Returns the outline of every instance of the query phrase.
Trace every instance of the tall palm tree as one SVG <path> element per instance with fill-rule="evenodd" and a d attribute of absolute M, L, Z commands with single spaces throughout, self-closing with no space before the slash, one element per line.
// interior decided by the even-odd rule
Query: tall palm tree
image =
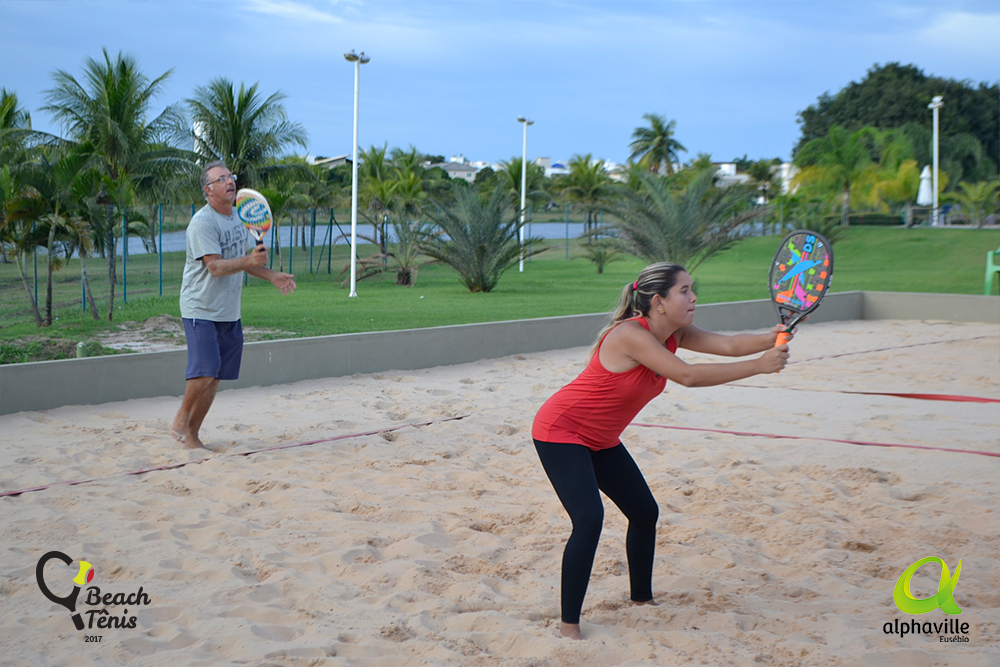
<path fill-rule="evenodd" d="M 44 325 L 27 273 L 27 258 L 43 241 L 34 222 L 43 212 L 43 204 L 38 196 L 27 196 L 30 192 L 20 181 L 7 164 L 0 164 L 0 243 L 11 251 L 14 260 L 18 267 L 20 278 L 30 305 L 31 312 L 38 328 Z"/>
<path fill-rule="evenodd" d="M 871 131 L 866 128 L 852 133 L 838 125 L 833 125 L 825 137 L 814 139 L 805 144 L 796 156 L 795 163 L 802 168 L 795 180 L 796 184 L 804 184 L 813 183 L 821 186 L 825 184 L 838 189 L 842 195 L 841 225 L 847 227 L 849 223 L 851 185 L 862 175 L 865 169 L 872 161 L 868 146 L 872 136 Z"/>
<path fill-rule="evenodd" d="M 31 120 L 30 113 L 20 105 L 16 93 L 5 88 L 0 88 L 0 164 L 10 165 L 19 161 L 26 148 L 31 131 Z"/>
<path fill-rule="evenodd" d="M 20 169 L 28 160 L 34 134 L 31 129 L 30 113 L 21 106 L 15 92 L 0 87 L 0 163 L 7 171 L 5 175 L 4 189 L 0 189 L 0 229 L 5 223 L 4 202 L 8 199 L 13 198 L 22 186 L 17 175 Z M 6 243 L 0 243 L 0 263 L 7 263 Z"/>
<path fill-rule="evenodd" d="M 31 197 L 39 199 L 44 207 L 44 214 L 39 217 L 40 227 L 47 235 L 46 249 L 47 253 L 47 279 L 45 311 L 43 325 L 50 326 L 53 320 L 53 274 L 58 261 L 56 244 L 57 238 L 64 238 L 68 234 L 72 240 L 79 241 L 83 233 L 77 209 L 81 206 L 87 171 L 92 158 L 89 147 L 85 145 L 66 150 L 57 151 L 52 155 L 44 155 L 25 172 L 24 181 L 32 191 Z"/>
<path fill-rule="evenodd" d="M 592 160 L 592 155 L 588 153 L 583 155 L 574 155 L 568 163 L 569 172 L 563 181 L 562 194 L 571 202 L 579 205 L 587 212 L 586 229 L 588 233 L 592 230 L 595 216 L 602 202 L 606 201 L 610 194 L 612 182 L 605 169 L 604 160 Z"/>
<path fill-rule="evenodd" d="M 642 117 L 649 122 L 649 127 L 637 127 L 632 134 L 633 141 L 628 146 L 633 150 L 628 160 L 637 161 L 650 171 L 656 173 L 662 172 L 671 176 L 674 172 L 673 164 L 680 162 L 679 153 L 686 152 L 686 148 L 674 138 L 676 124 L 674 120 L 667 121 L 665 116 L 647 113 Z"/>
<path fill-rule="evenodd" d="M 183 125 L 183 116 L 178 105 L 170 105 L 154 118 L 149 118 L 153 100 L 160 94 L 171 69 L 151 81 L 140 70 L 136 58 L 120 52 L 113 61 L 105 48 L 102 62 L 88 57 L 84 69 L 84 84 L 62 69 L 54 73 L 55 87 L 45 93 L 49 104 L 43 108 L 64 126 L 73 141 L 90 143 L 101 160 L 105 173 L 116 183 L 125 169 L 135 182 L 167 174 L 185 165 L 183 153 L 169 147 L 170 143 L 179 140 Z"/>
<path fill-rule="evenodd" d="M 106 220 L 121 220 L 135 201 L 137 192 L 154 189 L 156 183 L 171 179 L 177 171 L 192 168 L 189 157 L 175 145 L 183 133 L 183 116 L 178 105 L 167 106 L 158 116 L 150 118 L 153 100 L 160 94 L 171 69 L 151 81 L 142 73 L 135 58 L 120 52 L 114 59 L 103 49 L 103 60 L 87 58 L 82 83 L 63 69 L 54 72 L 55 87 L 45 93 L 49 104 L 43 108 L 63 125 L 71 141 L 90 144 L 105 177 L 107 200 L 118 208 L 118 215 L 107 216 Z M 114 304 L 114 284 L 116 280 L 115 223 L 105 229 L 94 229 L 108 258 L 108 272 L 112 297 L 109 304 L 108 319 L 112 320 Z"/>
<path fill-rule="evenodd" d="M 501 169 L 495 173 L 495 176 L 506 192 L 511 205 L 516 210 L 520 211 L 522 175 L 522 157 L 513 157 L 508 161 L 500 161 Z M 525 200 L 527 205 L 540 205 L 548 201 L 549 197 L 548 191 L 549 183 L 543 167 L 533 162 L 528 162 L 525 172 Z M 487 192 L 486 197 L 491 193 Z"/>
<path fill-rule="evenodd" d="M 307 133 L 301 124 L 289 121 L 282 101 L 286 96 L 279 91 L 265 98 L 258 91 L 259 82 L 248 87 L 242 82 L 237 90 L 232 81 L 224 77 L 214 79 L 206 86 L 196 88 L 193 98 L 186 100 L 193 124 L 194 149 L 204 163 L 222 159 L 237 177 L 239 183 L 254 186 L 266 178 L 267 172 L 282 167 L 275 165 L 268 167 L 269 160 L 277 157 L 289 146 L 296 145 L 306 148 Z"/>

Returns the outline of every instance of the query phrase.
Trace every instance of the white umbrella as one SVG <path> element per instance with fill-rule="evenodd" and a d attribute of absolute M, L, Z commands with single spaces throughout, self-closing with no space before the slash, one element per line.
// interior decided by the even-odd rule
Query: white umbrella
<path fill-rule="evenodd" d="M 920 182 L 917 199 L 918 206 L 928 206 L 933 204 L 932 179 L 931 170 L 929 166 L 925 166 L 920 177 Z"/>

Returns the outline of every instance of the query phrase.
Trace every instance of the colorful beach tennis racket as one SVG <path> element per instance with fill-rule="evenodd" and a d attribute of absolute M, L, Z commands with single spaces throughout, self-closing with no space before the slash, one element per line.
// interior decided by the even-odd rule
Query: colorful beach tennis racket
<path fill-rule="evenodd" d="M 785 329 L 776 339 L 775 347 L 787 343 L 793 328 L 808 314 L 816 309 L 828 291 L 833 271 L 833 253 L 831 243 L 818 233 L 806 230 L 797 230 L 786 235 L 776 252 L 770 271 L 769 282 L 770 294 L 780 321 Z"/>
<path fill-rule="evenodd" d="M 243 188 L 238 191 L 235 204 L 238 217 L 256 240 L 258 245 L 263 245 L 263 236 L 272 227 L 273 217 L 266 198 L 257 191 L 247 188 Z"/>

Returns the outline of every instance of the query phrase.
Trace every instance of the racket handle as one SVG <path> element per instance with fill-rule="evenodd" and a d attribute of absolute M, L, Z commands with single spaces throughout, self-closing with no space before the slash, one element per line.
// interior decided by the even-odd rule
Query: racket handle
<path fill-rule="evenodd" d="M 776 338 L 775 347 L 778 347 L 784 344 L 788 343 L 791 337 L 791 333 L 786 331 L 779 333 Z"/>

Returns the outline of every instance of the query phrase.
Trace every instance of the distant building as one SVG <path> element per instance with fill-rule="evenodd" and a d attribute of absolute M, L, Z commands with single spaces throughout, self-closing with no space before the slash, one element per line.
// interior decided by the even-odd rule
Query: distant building
<path fill-rule="evenodd" d="M 568 168 L 563 164 L 559 162 L 553 162 L 551 158 L 547 157 L 539 157 L 535 159 L 534 163 L 543 168 L 546 177 L 550 178 L 554 175 L 564 174 L 568 174 L 569 172 Z"/>
<path fill-rule="evenodd" d="M 777 167 L 778 173 L 782 186 L 782 194 L 788 194 L 791 189 L 791 182 L 797 174 L 798 170 L 793 163 L 785 162 Z"/>
<path fill-rule="evenodd" d="M 720 187 L 725 187 L 737 184 L 745 184 L 751 182 L 751 177 L 745 173 L 738 173 L 737 166 L 735 163 L 712 163 L 717 169 L 717 182 Z"/>
<path fill-rule="evenodd" d="M 449 161 L 445 162 L 429 164 L 427 168 L 441 168 L 448 174 L 449 178 L 465 180 L 470 183 L 475 182 L 475 177 L 479 170 L 476 166 L 468 163 L 463 156 L 453 156 Z"/>
<path fill-rule="evenodd" d="M 352 164 L 352 160 L 350 155 L 339 155 L 341 156 L 329 157 L 330 158 L 320 156 L 311 160 L 311 164 L 324 167 L 331 169 L 335 167 L 347 164 Z"/>

